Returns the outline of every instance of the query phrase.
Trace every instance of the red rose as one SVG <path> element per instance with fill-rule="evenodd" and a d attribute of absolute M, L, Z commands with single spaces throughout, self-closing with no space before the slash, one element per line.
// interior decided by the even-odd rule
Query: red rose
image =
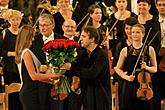
<path fill-rule="evenodd" d="M 68 44 L 66 42 L 64 45 L 64 48 L 68 48 Z"/>

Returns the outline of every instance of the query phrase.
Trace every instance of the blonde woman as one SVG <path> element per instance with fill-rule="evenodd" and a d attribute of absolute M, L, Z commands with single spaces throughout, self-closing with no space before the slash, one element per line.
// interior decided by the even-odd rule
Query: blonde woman
<path fill-rule="evenodd" d="M 1 40 L 2 44 L 0 48 L 2 52 L 0 53 L 3 58 L 4 64 L 3 73 L 4 79 L 4 83 L 8 85 L 9 85 L 14 82 L 19 83 L 20 83 L 20 78 L 17 66 L 15 63 L 15 44 L 17 36 L 19 29 L 20 23 L 21 25 L 22 16 L 21 12 L 17 10 L 10 10 L 7 19 L 10 25 L 10 27 L 3 30 Z M 18 94 L 16 94 L 10 98 L 9 99 L 9 110 L 19 110 L 19 108 L 21 104 L 17 104 L 19 101 Z"/>
<path fill-rule="evenodd" d="M 141 52 L 143 45 L 144 45 L 143 42 L 142 43 L 145 33 L 145 28 L 141 24 L 137 24 L 133 26 L 132 27 L 132 44 L 122 49 L 120 53 L 119 59 L 115 68 L 116 73 L 123 79 L 121 94 L 121 106 L 120 110 L 132 110 L 132 108 L 135 110 L 151 110 L 150 101 L 152 99 L 146 99 L 146 97 L 145 95 L 140 97 L 137 96 L 137 92 L 140 85 L 138 82 L 138 76 L 140 72 L 142 75 L 142 69 L 149 74 L 153 74 L 157 72 L 157 67 L 156 56 L 154 48 L 152 46 L 148 46 L 145 53 L 144 54 L 145 59 L 143 62 L 142 59 L 139 60 L 137 66 L 136 65 L 136 70 L 134 75 L 132 74 L 135 64 L 137 61 L 138 57 Z M 150 91 L 148 92 L 147 90 L 146 94 L 147 96 Z"/>

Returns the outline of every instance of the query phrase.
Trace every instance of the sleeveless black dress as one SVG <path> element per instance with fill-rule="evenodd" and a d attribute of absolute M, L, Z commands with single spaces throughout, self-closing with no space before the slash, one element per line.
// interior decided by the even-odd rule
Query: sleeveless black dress
<path fill-rule="evenodd" d="M 121 106 L 120 110 L 150 110 L 150 101 L 145 100 L 141 100 L 139 97 L 138 99 L 136 94 L 138 89 L 140 85 L 138 82 L 137 78 L 137 74 L 138 75 L 140 71 L 137 70 L 139 70 L 141 67 L 140 62 L 142 61 L 139 61 L 139 62 L 136 69 L 137 71 L 139 72 L 135 72 L 135 78 L 133 82 L 130 82 L 126 80 L 124 80 L 121 86 L 122 86 L 121 89 L 122 87 L 121 93 L 122 91 L 121 96 L 121 101 L 120 99 Z M 128 72 L 127 75 L 131 75 L 133 70 L 138 57 L 141 50 L 141 48 L 137 49 L 135 49 L 132 45 L 128 47 L 127 48 L 127 58 L 125 60 L 124 64 L 123 71 L 127 71 Z"/>
<path fill-rule="evenodd" d="M 19 95 L 21 103 L 22 103 L 23 109 L 24 110 L 40 110 L 39 99 L 38 83 L 38 81 L 33 81 L 30 77 L 27 70 L 23 60 L 22 61 L 22 75 L 23 85 L 22 87 Z"/>

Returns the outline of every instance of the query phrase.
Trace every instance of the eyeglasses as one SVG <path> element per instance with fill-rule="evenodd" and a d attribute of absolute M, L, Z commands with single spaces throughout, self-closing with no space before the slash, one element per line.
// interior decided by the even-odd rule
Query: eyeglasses
<path fill-rule="evenodd" d="M 48 27 L 53 24 L 39 24 L 39 27 Z"/>
<path fill-rule="evenodd" d="M 75 26 L 63 25 L 67 28 L 70 28 L 75 29 L 76 27 Z"/>

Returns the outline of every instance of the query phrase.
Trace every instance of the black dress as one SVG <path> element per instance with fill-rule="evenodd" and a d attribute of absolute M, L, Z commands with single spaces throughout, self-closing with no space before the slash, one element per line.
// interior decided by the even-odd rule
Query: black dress
<path fill-rule="evenodd" d="M 115 16 L 115 13 L 114 13 L 109 17 L 110 18 L 106 20 L 104 24 L 107 26 L 108 26 L 109 29 L 111 29 L 111 27 L 115 24 L 113 23 L 117 22 L 116 25 L 115 25 L 110 33 L 110 37 L 111 35 L 112 39 L 111 38 L 109 43 L 110 45 L 111 50 L 112 48 L 112 52 L 114 55 L 114 50 L 116 47 L 117 43 L 123 40 L 124 38 L 124 20 L 118 20 L 118 22 Z M 132 11 L 130 17 L 136 17 L 138 16 L 134 13 Z"/>
<path fill-rule="evenodd" d="M 11 56 L 7 56 L 8 51 L 13 51 L 13 52 L 15 51 L 15 47 L 16 39 L 17 35 L 15 35 L 12 33 L 7 29 L 6 28 L 5 33 L 6 33 L 4 39 L 1 39 L 0 42 L 1 42 L 0 49 L 1 50 L 0 55 L 1 56 L 3 57 L 3 63 L 4 61 L 3 67 L 3 71 L 4 83 L 8 85 L 10 85 L 12 83 L 21 83 L 20 78 L 17 66 L 15 63 L 15 57 Z M 17 92 L 15 93 L 13 93 L 9 94 L 9 110 L 22 110 L 22 107 L 20 101 L 18 97 L 19 97 L 19 93 Z"/>
<path fill-rule="evenodd" d="M 23 108 L 23 110 L 40 110 L 39 97 L 38 85 L 38 81 L 33 81 L 30 77 L 25 66 L 24 61 L 22 61 L 22 73 L 23 85 L 20 92 L 19 97 L 20 95 L 20 100 L 22 104 Z"/>
<path fill-rule="evenodd" d="M 157 17 L 158 16 L 152 16 L 154 17 L 150 20 L 146 21 L 146 23 L 145 24 L 141 24 L 145 27 L 145 38 L 144 36 L 143 41 L 145 41 L 145 39 L 149 31 L 149 29 L 151 29 L 150 33 L 148 37 L 147 42 L 148 44 L 150 42 L 157 32 L 159 32 L 151 43 L 150 45 L 153 47 L 157 55 L 158 55 L 159 50 L 161 45 L 161 35 L 159 23 Z"/>
<path fill-rule="evenodd" d="M 140 85 L 139 84 L 137 78 L 137 76 L 139 72 L 136 72 L 135 74 L 135 78 L 133 82 L 130 82 L 126 80 L 124 80 L 122 84 L 121 96 L 120 100 L 121 98 L 121 108 L 119 109 L 124 110 L 133 110 L 131 109 L 138 110 L 150 110 L 150 101 L 145 100 L 141 100 L 139 97 L 138 99 L 136 93 Z M 125 60 L 124 64 L 123 71 L 127 71 L 128 72 L 127 75 L 131 75 L 133 70 L 139 54 L 141 50 L 141 48 L 139 49 L 135 49 L 132 45 L 128 47 L 127 48 L 127 58 Z M 141 65 L 140 67 L 140 62 L 139 62 L 136 69 L 140 69 Z M 146 55 L 147 57 L 147 54 Z"/>

